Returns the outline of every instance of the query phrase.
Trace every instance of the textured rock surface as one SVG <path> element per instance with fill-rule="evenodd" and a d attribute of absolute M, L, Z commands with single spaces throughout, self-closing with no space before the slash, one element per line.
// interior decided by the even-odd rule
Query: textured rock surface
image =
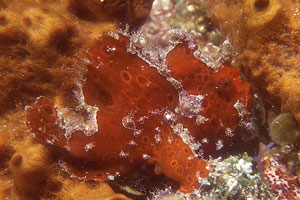
<path fill-rule="evenodd" d="M 253 82 L 257 87 L 266 102 L 271 106 L 276 105 L 283 112 L 290 112 L 294 114 L 297 121 L 300 123 L 300 106 L 299 102 L 300 94 L 300 81 L 299 64 L 300 56 L 299 52 L 300 34 L 300 5 L 299 1 L 272 0 L 223 0 L 219 1 L 213 0 L 207 0 L 206 3 L 213 19 L 225 36 L 229 37 L 238 53 L 238 60 Z"/>

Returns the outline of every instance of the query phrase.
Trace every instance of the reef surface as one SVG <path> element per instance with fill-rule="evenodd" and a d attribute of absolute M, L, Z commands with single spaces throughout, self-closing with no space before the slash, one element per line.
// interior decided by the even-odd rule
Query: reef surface
<path fill-rule="evenodd" d="M 149 1 L 141 0 L 69 0 L 63 1 L 5 0 L 0 3 L 0 199 L 139 199 L 277 199 L 299 199 L 299 142 L 300 138 L 297 77 L 298 55 L 299 2 L 293 1 L 265 0 L 222 1 L 164 0 Z"/>

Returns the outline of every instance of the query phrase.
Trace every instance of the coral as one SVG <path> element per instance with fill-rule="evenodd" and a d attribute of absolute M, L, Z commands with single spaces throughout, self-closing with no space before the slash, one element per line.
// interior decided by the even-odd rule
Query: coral
<path fill-rule="evenodd" d="M 213 199 L 272 199 L 273 195 L 274 195 L 271 189 L 267 185 L 263 183 L 261 174 L 253 172 L 253 159 L 247 155 L 247 152 L 242 155 L 236 156 L 230 156 L 217 164 L 215 174 L 208 179 L 209 187 L 213 187 L 208 193 L 204 192 L 203 195 L 213 197 Z M 205 191 L 205 186 L 203 188 Z"/>
<path fill-rule="evenodd" d="M 64 50 L 58 48 L 67 48 L 68 46 L 67 41 L 69 41 L 72 36 L 74 29 L 71 24 L 66 21 L 60 16 L 56 14 L 53 10 L 43 7 L 38 6 L 34 6 L 27 9 L 23 12 L 23 22 L 26 27 L 26 31 L 28 35 L 28 42 L 30 43 L 39 50 L 48 47 L 57 47 L 60 51 Z M 57 45 L 61 45 L 60 47 Z"/>
<path fill-rule="evenodd" d="M 11 158 L 9 162 L 9 171 L 13 174 L 14 178 L 14 183 L 17 189 L 22 193 L 28 195 L 37 195 L 41 192 L 41 188 L 46 178 L 50 173 L 48 157 L 48 152 L 46 148 L 41 144 L 35 144 L 30 146 L 22 148 L 15 153 Z"/>
<path fill-rule="evenodd" d="M 14 4 L 0 11 L 2 22 L 0 26 L 0 41 L 1 45 L 0 52 L 0 75 L 1 79 L 0 86 L 1 90 L 0 101 L 1 106 L 0 111 L 1 115 L 20 104 L 27 104 L 41 94 L 46 94 L 50 96 L 61 95 L 66 93 L 74 87 L 72 80 L 74 76 L 74 60 L 79 61 L 75 57 L 74 47 L 80 48 L 81 40 L 75 33 L 77 31 L 73 24 L 67 21 L 52 9 L 38 4 L 24 2 Z M 67 76 L 71 81 L 65 82 Z"/>
<path fill-rule="evenodd" d="M 144 0 L 107 0 L 103 1 L 95 0 L 88 0 L 87 2 L 83 2 L 79 0 L 69 0 L 68 6 L 72 13 L 76 15 L 79 18 L 85 20 L 97 22 L 98 21 L 104 22 L 107 21 L 114 21 L 121 22 L 124 24 L 129 24 L 131 28 L 136 28 L 143 24 L 146 20 L 148 16 L 151 9 L 153 0 L 148 1 Z"/>
<path fill-rule="evenodd" d="M 9 151 L 10 147 L 8 145 L 8 141 L 4 134 L 0 134 L 0 165 L 2 165 L 2 164 L 9 155 Z"/>
<path fill-rule="evenodd" d="M 1 170 L 0 177 L 0 199 L 12 199 L 12 200 L 16 199 L 13 194 L 15 193 L 13 184 L 13 180 L 11 178 L 5 170 Z"/>
<path fill-rule="evenodd" d="M 248 75 L 254 85 L 259 91 L 268 107 L 275 106 L 276 109 L 281 108 L 281 112 L 291 112 L 295 117 L 300 124 L 300 107 L 298 101 L 300 95 L 299 84 L 299 61 L 300 57 L 299 50 L 299 22 L 300 18 L 299 11 L 300 6 L 299 1 L 269 0 L 247 0 L 239 1 L 223 0 L 219 1 L 213 0 L 206 0 L 207 7 L 211 14 L 213 20 L 218 26 L 225 37 L 229 37 L 235 49 L 238 53 L 237 60 Z"/>
<path fill-rule="evenodd" d="M 0 124 L 0 167 L 1 167 L 7 168 L 7 164 L 6 163 L 10 160 L 11 156 L 15 153 L 16 149 L 18 149 L 22 148 L 22 146 L 26 145 L 32 141 L 32 138 L 28 134 L 30 133 L 26 125 L 23 123 L 25 119 L 25 114 L 22 107 L 22 109 L 12 114 L 8 114 L 1 117 Z M 17 127 L 16 124 L 20 124 Z"/>
<path fill-rule="evenodd" d="M 79 200 L 83 200 L 87 199 L 94 200 L 100 200 L 98 199 L 105 200 L 130 200 L 130 199 L 121 194 L 117 194 L 105 183 L 99 183 L 101 184 L 95 186 L 84 184 L 83 182 L 74 184 L 74 182 L 70 181 L 65 181 L 64 186 L 60 192 L 56 197 L 56 199 L 60 199 Z"/>
<path fill-rule="evenodd" d="M 65 149 L 73 156 L 86 162 L 67 162 L 62 166 L 70 173 L 88 180 L 95 179 L 100 181 L 112 178 L 116 175 L 128 172 L 135 166 L 144 163 L 154 164 L 156 173 L 163 173 L 181 184 L 180 191 L 190 192 L 199 187 L 198 177 L 206 178 L 209 173 L 207 162 L 196 157 L 195 151 L 199 150 L 200 142 L 194 141 L 194 137 L 203 139 L 200 124 L 208 122 L 209 131 L 215 134 L 211 136 L 206 135 L 211 145 L 204 146 L 202 150 L 208 155 L 212 154 L 221 147 L 217 142 L 227 138 L 231 141 L 236 128 L 240 124 L 239 111 L 234 106 L 238 103 L 246 108 L 250 104 L 249 93 L 249 84 L 241 81 L 238 76 L 238 71 L 226 65 L 218 73 L 211 70 L 193 56 L 192 51 L 186 45 L 179 45 L 169 53 L 166 63 L 172 73 L 169 75 L 167 71 L 159 73 L 155 67 L 151 67 L 144 61 L 134 54 L 128 52 L 129 41 L 125 36 L 115 33 L 109 33 L 92 42 L 88 49 L 88 54 L 90 62 L 80 98 L 86 101 L 81 103 L 86 106 L 90 113 L 85 121 L 90 120 L 91 124 L 86 125 L 82 128 L 76 124 L 69 124 L 72 120 L 71 115 L 64 112 L 63 108 L 57 108 L 53 102 L 45 97 L 40 97 L 33 107 L 27 107 L 27 124 L 38 140 Z M 198 72 L 198 80 L 195 85 L 188 85 L 192 81 L 182 81 L 183 88 L 177 80 L 186 75 L 179 67 L 187 70 L 188 78 Z M 225 117 L 212 115 L 208 109 L 213 106 L 222 111 Z M 199 85 L 205 83 L 207 80 L 211 90 L 199 90 Z M 189 59 L 187 63 L 192 65 L 187 67 L 184 63 L 178 61 L 177 57 L 184 60 Z M 178 56 L 179 52 L 184 52 L 183 56 Z M 226 136 L 226 128 L 231 130 Z M 93 163 L 93 168 L 89 167 L 89 162 Z M 221 106 L 223 99 L 227 102 Z M 212 97 L 214 101 L 206 99 Z M 228 145 L 228 142 L 220 145 Z M 199 79 L 200 75 L 204 78 Z M 75 110 L 80 111 L 79 107 Z"/>
<path fill-rule="evenodd" d="M 300 192 L 299 188 L 300 186 L 298 181 L 298 177 L 293 175 L 278 154 L 274 154 L 271 150 L 267 150 L 262 157 L 260 161 L 259 160 L 262 170 L 262 176 L 265 183 L 273 190 L 277 197 L 281 199 L 288 199 L 295 200 L 300 198 Z"/>

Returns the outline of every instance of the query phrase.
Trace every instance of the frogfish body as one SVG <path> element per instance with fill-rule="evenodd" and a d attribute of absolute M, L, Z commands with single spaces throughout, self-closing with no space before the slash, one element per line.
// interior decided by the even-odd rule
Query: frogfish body
<path fill-rule="evenodd" d="M 180 183 L 180 191 L 189 193 L 200 186 L 198 179 L 208 177 L 212 169 L 204 158 L 212 155 L 223 146 L 229 145 L 238 133 L 241 117 L 240 113 L 236 106 L 243 105 L 245 109 L 250 109 L 251 104 L 250 91 L 250 85 L 240 79 L 238 70 L 226 64 L 217 72 L 211 69 L 193 55 L 195 49 L 191 49 L 185 41 L 181 42 L 168 53 L 166 60 L 167 69 L 163 74 L 158 67 L 151 66 L 138 56 L 128 51 L 129 39 L 121 34 L 104 34 L 88 47 L 87 56 L 89 61 L 88 68 L 82 88 L 82 98 L 87 106 L 96 109 L 94 120 L 96 129 L 92 132 L 77 129 L 67 132 L 66 121 L 60 111 L 51 100 L 46 97 L 39 97 L 34 105 L 26 109 L 28 126 L 36 139 L 53 147 L 66 149 L 70 156 L 80 159 L 82 166 L 66 161 L 65 166 L 71 174 L 82 178 L 103 181 L 112 176 L 129 172 L 135 167 L 144 164 L 155 165 L 155 173 L 162 173 Z M 82 167 L 85 163 L 93 163 L 88 167 Z"/>

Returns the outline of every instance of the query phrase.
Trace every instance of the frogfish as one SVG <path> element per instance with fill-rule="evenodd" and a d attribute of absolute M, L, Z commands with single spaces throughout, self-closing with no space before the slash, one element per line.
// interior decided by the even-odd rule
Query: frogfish
<path fill-rule="evenodd" d="M 85 119 L 91 121 L 91 125 L 72 124 L 80 128 L 69 129 L 68 125 L 73 117 L 63 115 L 63 109 L 58 107 L 53 101 L 44 96 L 38 97 L 35 104 L 26 108 L 27 124 L 32 134 L 38 141 L 67 152 L 73 158 L 78 159 L 76 163 L 66 159 L 63 165 L 72 176 L 88 180 L 104 181 L 112 177 L 130 172 L 135 167 L 145 164 L 154 165 L 155 173 L 162 173 L 180 184 L 179 192 L 189 193 L 200 187 L 199 179 L 208 177 L 213 170 L 207 158 L 223 147 L 230 145 L 242 129 L 241 122 L 245 116 L 241 110 L 251 110 L 250 84 L 242 80 L 239 75 L 239 70 L 226 63 L 216 71 L 212 69 L 193 55 L 198 47 L 194 42 L 187 39 L 181 39 L 166 55 L 163 67 L 150 63 L 135 52 L 129 50 L 130 42 L 128 37 L 120 33 L 105 33 L 88 45 L 86 52 L 87 69 L 81 89 L 81 100 L 90 112 Z"/>

